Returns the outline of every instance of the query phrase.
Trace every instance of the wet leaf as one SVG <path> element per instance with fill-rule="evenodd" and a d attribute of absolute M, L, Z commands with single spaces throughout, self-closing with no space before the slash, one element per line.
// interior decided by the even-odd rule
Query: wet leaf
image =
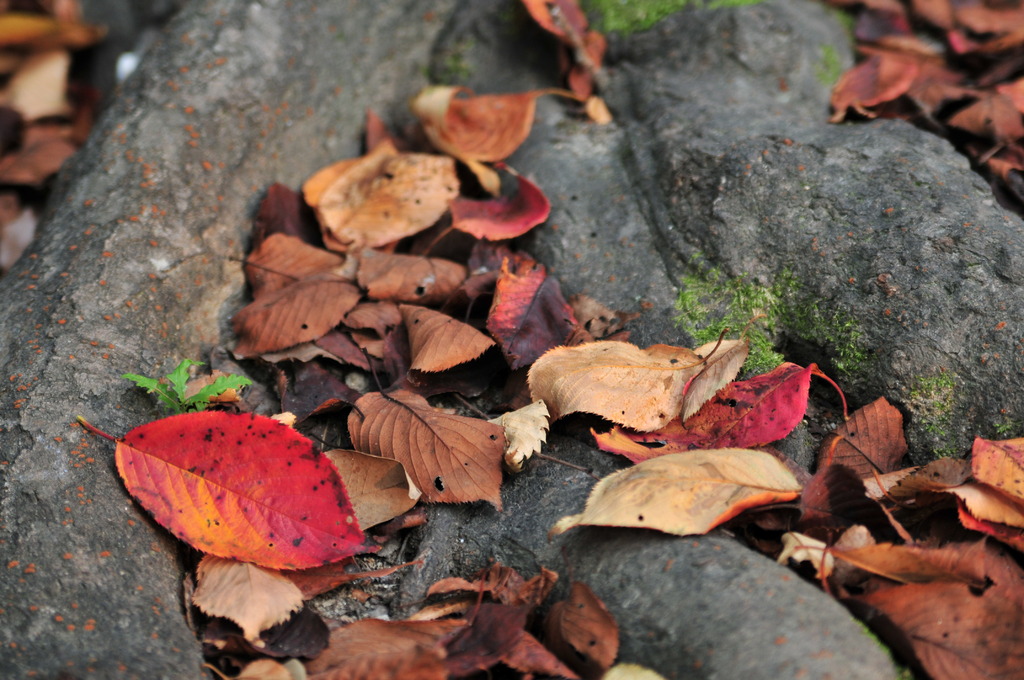
<path fill-rule="evenodd" d="M 416 486 L 421 490 L 425 501 L 455 503 L 486 500 L 500 510 L 501 461 L 504 445 L 503 429 L 486 421 L 443 413 L 432 408 L 424 398 L 403 390 L 396 390 L 390 394 L 370 393 L 359 400 L 349 416 L 348 425 L 354 448 L 361 451 L 401 462 Z"/>
<path fill-rule="evenodd" d="M 293 430 L 267 417 L 219 412 L 199 412 L 165 418 L 132 429 L 117 445 L 115 456 L 117 468 L 130 494 L 163 526 L 196 549 L 224 558 L 251 562 L 271 569 L 308 568 L 368 551 L 343 485 L 327 458 L 315 451 L 310 442 Z"/>
<path fill-rule="evenodd" d="M 223 616 L 237 623 L 249 641 L 257 640 L 261 632 L 288 619 L 292 613 L 302 608 L 303 599 L 301 591 L 287 578 L 277 572 L 266 570 L 256 565 L 205 555 L 197 568 L 198 585 L 192 597 L 192 602 L 210 616 Z"/>
<path fill-rule="evenodd" d="M 601 341 L 577 346 L 552 349 L 536 361 L 528 374 L 532 400 L 542 399 L 547 405 L 553 421 L 573 412 L 593 413 L 637 430 L 653 430 L 663 426 L 680 411 L 683 399 L 683 389 L 688 380 L 700 371 L 703 363 L 692 350 L 664 345 L 654 345 L 644 350 L 627 343 L 611 341 Z"/>
<path fill-rule="evenodd" d="M 702 534 L 750 508 L 794 499 L 800 495 L 801 486 L 785 465 L 768 453 L 744 449 L 715 449 L 672 454 L 649 460 L 609 475 L 597 483 L 591 493 L 583 513 L 564 517 L 557 522 L 550 533 L 559 534 L 575 526 L 588 525 L 649 528 L 677 535 Z"/>

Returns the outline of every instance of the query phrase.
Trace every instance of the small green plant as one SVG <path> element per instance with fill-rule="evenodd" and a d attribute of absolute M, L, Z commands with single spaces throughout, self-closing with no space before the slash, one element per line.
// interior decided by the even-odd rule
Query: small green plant
<path fill-rule="evenodd" d="M 157 395 L 162 402 L 177 414 L 205 410 L 211 399 L 229 390 L 251 385 L 251 380 L 242 376 L 232 375 L 221 376 L 215 379 L 213 383 L 201 389 L 193 396 L 186 396 L 186 384 L 189 378 L 188 369 L 192 366 L 200 366 L 204 363 L 184 358 L 173 371 L 162 378 L 152 378 L 140 375 L 127 373 L 122 375 L 122 378 L 133 381 L 137 386 Z"/>

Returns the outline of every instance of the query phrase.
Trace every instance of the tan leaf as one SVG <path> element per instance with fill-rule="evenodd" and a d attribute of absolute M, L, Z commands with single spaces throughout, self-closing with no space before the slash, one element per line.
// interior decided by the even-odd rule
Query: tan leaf
<path fill-rule="evenodd" d="M 319 274 L 296 282 L 249 304 L 237 313 L 232 320 L 233 329 L 240 339 L 234 353 L 242 358 L 280 350 L 319 338 L 331 330 L 360 299 L 361 293 L 355 286 L 330 274 Z"/>
<path fill-rule="evenodd" d="M 397 152 L 390 143 L 383 143 L 355 163 L 344 166 L 331 183 L 318 192 L 318 184 L 305 194 L 317 197 L 313 206 L 322 225 L 325 243 L 330 250 L 344 251 L 351 247 L 378 247 L 418 232 L 432 225 L 447 211 L 449 202 L 457 196 L 459 184 L 452 159 L 445 156 Z"/>
<path fill-rule="evenodd" d="M 785 565 L 791 560 L 797 563 L 808 562 L 816 569 L 816 578 L 821 579 L 826 578 L 832 573 L 834 566 L 834 557 L 830 554 L 826 543 L 801 533 L 790 531 L 782 535 L 781 539 L 783 548 L 777 558 L 777 563 Z"/>
<path fill-rule="evenodd" d="M 27 122 L 41 118 L 70 115 L 70 107 L 65 96 L 68 75 L 71 59 L 70 55 L 64 48 L 31 54 L 21 64 L 10 80 L 3 93 L 3 99 L 6 105 L 19 111 Z"/>
<path fill-rule="evenodd" d="M 832 550 L 835 557 L 850 563 L 863 570 L 902 583 L 924 583 L 940 581 L 963 582 L 982 589 L 986 586 L 985 574 L 978 571 L 977 564 L 970 560 L 963 544 L 953 544 L 939 548 L 932 548 L 886 543 L 849 549 L 837 547 Z"/>
<path fill-rule="evenodd" d="M 486 421 L 443 413 L 431 407 L 424 397 L 402 390 L 387 394 L 376 392 L 367 394 L 358 400 L 348 418 L 349 432 L 356 450 L 400 461 L 427 502 L 457 503 L 486 500 L 500 510 L 501 461 L 504 444 L 503 429 Z"/>
<path fill-rule="evenodd" d="M 895 498 L 912 498 L 923 492 L 944 492 L 965 482 L 971 475 L 970 461 L 948 458 L 932 461 L 903 478 L 894 486 L 890 488 L 890 494 Z"/>
<path fill-rule="evenodd" d="M 529 370 L 528 379 L 532 400 L 545 400 L 553 420 L 575 412 L 592 413 L 638 431 L 651 431 L 663 427 L 680 412 L 683 401 L 683 390 L 688 380 L 701 370 L 703 362 L 692 350 L 665 345 L 654 345 L 644 350 L 626 342 L 601 341 L 569 347 L 555 348 L 542 355 Z"/>
<path fill-rule="evenodd" d="M 294 236 L 275 232 L 263 240 L 246 259 L 245 272 L 254 299 L 277 291 L 297 281 L 312 275 L 327 272 L 334 274 L 341 280 L 351 280 L 353 277 L 343 270 L 347 259 L 343 256 L 311 245 Z"/>
<path fill-rule="evenodd" d="M 834 464 L 844 465 L 863 478 L 870 478 L 879 473 L 888 473 L 894 471 L 898 462 L 909 451 L 903 432 L 903 415 L 884 398 L 881 397 L 854 412 L 849 419 L 824 438 L 819 449 L 817 465 L 819 469 Z"/>
<path fill-rule="evenodd" d="M 364 529 L 387 521 L 411 509 L 420 495 L 419 489 L 411 490 L 403 465 L 397 461 L 348 450 L 337 449 L 324 452 L 342 477 L 360 527 Z"/>
<path fill-rule="evenodd" d="M 599 125 L 604 125 L 612 122 L 614 119 L 607 105 L 601 97 L 595 96 L 589 96 L 584 104 L 584 111 L 591 120 Z"/>
<path fill-rule="evenodd" d="M 15 12 L 5 12 L 0 15 L 0 47 L 29 46 L 37 50 L 64 47 L 75 49 L 86 47 L 100 40 L 105 33 L 105 29 L 74 22 L 67 22 L 39 14 Z"/>
<path fill-rule="evenodd" d="M 640 313 L 629 313 L 612 310 L 598 301 L 584 294 L 575 294 L 569 298 L 568 302 L 578 322 L 595 338 L 599 339 L 616 333 L 621 330 L 627 322 L 639 317 Z"/>
<path fill-rule="evenodd" d="M 1024 439 L 1017 439 L 994 441 L 977 437 L 973 443 L 971 461 L 971 469 L 975 480 L 997 488 L 1005 493 L 1018 499 L 1024 499 Z"/>
<path fill-rule="evenodd" d="M 734 380 L 747 357 L 750 343 L 742 339 L 710 342 L 695 349 L 695 354 L 707 360 L 704 368 L 687 385 L 680 418 L 684 421 L 697 412 L 720 389 Z"/>
<path fill-rule="evenodd" d="M 234 676 L 234 680 L 304 680 L 306 676 L 302 663 L 297 659 L 290 659 L 284 663 L 279 662 L 273 659 L 263 658 L 247 664 L 238 675 Z"/>
<path fill-rule="evenodd" d="M 367 290 L 367 295 L 372 299 L 428 305 L 443 303 L 467 277 L 467 267 L 445 259 L 399 254 L 390 254 L 368 249 L 362 252 L 358 275 L 358 283 Z"/>
<path fill-rule="evenodd" d="M 400 309 L 408 333 L 412 359 L 411 370 L 430 372 L 444 371 L 477 358 L 496 344 L 493 340 L 471 326 L 442 313 L 423 307 L 401 304 Z"/>
<path fill-rule="evenodd" d="M 301 591 L 288 579 L 277 572 L 259 567 L 253 564 L 205 555 L 197 568 L 198 585 L 192 597 L 192 602 L 208 615 L 226 617 L 240 626 L 246 639 L 256 641 L 262 631 L 286 620 L 294 612 L 301 608 L 303 600 Z"/>
<path fill-rule="evenodd" d="M 520 472 L 528 459 L 541 450 L 549 428 L 549 414 L 546 406 L 542 399 L 516 410 L 511 411 L 489 421 L 504 428 L 506 443 L 504 455 L 504 464 L 511 472 Z"/>
<path fill-rule="evenodd" d="M 356 305 L 345 317 L 343 321 L 348 328 L 357 329 L 372 329 L 381 337 L 385 336 L 389 331 L 402 322 L 402 316 L 396 304 L 388 301 L 366 302 Z"/>
<path fill-rule="evenodd" d="M 443 663 L 444 653 L 441 640 L 467 625 L 465 620 L 453 619 L 438 621 L 388 621 L 373 619 L 364 619 L 335 629 L 331 634 L 328 648 L 315 659 L 305 664 L 311 680 L 364 680 L 394 678 L 405 680 L 447 680 L 448 674 Z"/>
<path fill-rule="evenodd" d="M 614 618 L 603 603 L 586 584 L 578 581 L 572 583 L 568 599 L 554 604 L 545 621 L 545 640 L 548 646 L 566 663 L 585 678 L 598 678 L 613 664 L 618 653 L 619 643 L 619 630 Z"/>
<path fill-rule="evenodd" d="M 601 680 L 666 680 L 666 678 L 658 673 L 648 668 L 636 664 L 628 663 L 620 663 L 612 667 L 602 676 Z"/>
<path fill-rule="evenodd" d="M 549 534 L 560 534 L 575 526 L 588 525 L 648 528 L 678 535 L 703 534 L 749 508 L 798 498 L 802 487 L 783 463 L 768 453 L 747 449 L 709 449 L 667 455 L 647 460 L 605 477 L 594 486 L 583 513 L 564 517 L 555 524 Z"/>
<path fill-rule="evenodd" d="M 977 519 L 1024 528 L 1024 502 L 1012 496 L 1006 494 L 993 487 L 979 483 L 969 483 L 956 487 L 951 488 L 947 491 L 963 501 L 972 516 Z"/>

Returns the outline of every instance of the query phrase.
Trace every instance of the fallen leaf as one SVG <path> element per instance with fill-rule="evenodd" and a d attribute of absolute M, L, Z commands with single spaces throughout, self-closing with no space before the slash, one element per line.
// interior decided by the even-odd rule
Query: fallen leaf
<path fill-rule="evenodd" d="M 584 105 L 584 109 L 588 117 L 594 122 L 599 125 L 605 125 L 611 123 L 614 119 L 604 100 L 600 97 L 591 95 L 587 97 Z M 579 90 L 575 87 L 571 85 L 571 89 L 578 94 L 580 94 Z"/>
<path fill-rule="evenodd" d="M 339 586 L 359 580 L 388 576 L 406 567 L 421 564 L 420 562 L 408 562 L 376 570 L 361 572 L 354 572 L 349 569 L 354 563 L 350 558 L 339 562 L 302 570 L 293 570 L 280 572 L 295 584 L 301 592 L 304 600 L 308 600 L 321 594 L 333 590 Z"/>
<path fill-rule="evenodd" d="M 973 444 L 971 458 L 971 470 L 975 479 L 998 489 L 1008 495 L 1024 500 L 1024 439 L 1017 439 L 994 441 L 976 437 Z"/>
<path fill-rule="evenodd" d="M 841 75 L 834 87 L 831 98 L 833 113 L 830 122 L 842 122 L 846 117 L 850 108 L 862 116 L 873 118 L 876 114 L 871 110 L 880 104 L 891 101 L 906 93 L 917 76 L 919 68 L 917 61 L 907 56 L 892 52 L 877 51 L 863 61 Z"/>
<path fill-rule="evenodd" d="M 575 294 L 569 298 L 568 302 L 578 323 L 584 327 L 595 339 L 602 339 L 619 332 L 624 328 L 625 324 L 639 317 L 640 313 L 630 313 L 613 310 L 596 300 L 584 294 Z"/>
<path fill-rule="evenodd" d="M 976 483 L 967 483 L 947 490 L 961 501 L 973 517 L 984 521 L 1007 525 L 1019 528 L 1024 528 L 1024 502 L 997 489 L 986 484 Z"/>
<path fill-rule="evenodd" d="M 346 483 L 346 488 L 360 527 L 365 529 L 390 520 L 404 513 L 413 507 L 420 495 L 420 490 L 411 488 L 403 466 L 399 462 L 344 449 L 336 449 L 324 452 Z"/>
<path fill-rule="evenodd" d="M 359 284 L 367 290 L 367 296 L 372 299 L 426 305 L 441 304 L 466 279 L 467 271 L 463 265 L 444 259 L 409 255 L 384 253 L 373 250 L 363 250 L 357 277 Z"/>
<path fill-rule="evenodd" d="M 18 110 L 27 122 L 49 117 L 67 117 L 71 110 L 65 95 L 71 59 L 70 53 L 63 49 L 54 49 L 48 51 L 36 52 L 25 58 L 0 95 L 5 105 Z"/>
<path fill-rule="evenodd" d="M 321 192 L 306 191 L 307 201 L 311 194 L 316 196 L 316 201 L 311 203 L 322 225 L 324 241 L 330 250 L 344 251 L 352 247 L 378 247 L 416 233 L 432 225 L 447 211 L 449 203 L 458 195 L 459 185 L 452 159 L 444 156 L 397 152 L 392 144 L 384 142 L 353 164 L 345 166 Z"/>
<path fill-rule="evenodd" d="M 505 656 L 510 654 L 525 633 L 524 629 L 528 612 L 523 608 L 491 603 L 484 603 L 475 608 L 469 625 L 462 628 L 444 641 L 447 654 L 444 664 L 451 678 L 460 678 L 470 676 L 479 671 L 486 671 L 498 663 Z"/>
<path fill-rule="evenodd" d="M 301 662 L 296 659 L 291 659 L 283 664 L 273 659 L 258 659 L 247 664 L 234 679 L 237 680 L 298 680 L 304 675 Z M 303 675 L 295 675 L 302 671 Z"/>
<path fill-rule="evenodd" d="M 586 525 L 649 528 L 677 535 L 703 534 L 749 508 L 791 500 L 800 496 L 801 485 L 784 464 L 769 454 L 761 451 L 741 449 L 716 449 L 666 455 L 646 461 L 611 474 L 599 481 L 592 490 L 583 513 L 561 518 L 548 533 L 560 534 L 575 526 Z"/>
<path fill-rule="evenodd" d="M 261 632 L 285 620 L 302 607 L 303 599 L 301 591 L 287 578 L 276 572 L 267 570 L 252 564 L 205 555 L 197 568 L 198 586 L 192 596 L 192 603 L 211 616 L 223 616 L 237 623 L 241 628 L 245 637 L 251 641 L 257 640 Z"/>
<path fill-rule="evenodd" d="M 344 256 L 307 244 L 297 237 L 281 233 L 274 233 L 269 235 L 257 245 L 246 259 L 245 269 L 246 279 L 252 290 L 252 297 L 256 299 L 275 292 L 307 277 L 318 274 L 334 274 L 338 280 L 352 280 L 344 269 L 346 260 Z"/>
<path fill-rule="evenodd" d="M 520 472 L 525 462 L 541 449 L 546 437 L 549 426 L 549 413 L 544 402 L 539 400 L 516 410 L 507 412 L 497 418 L 487 421 L 503 427 L 506 441 L 504 460 L 505 467 L 513 472 Z"/>
<path fill-rule="evenodd" d="M 1011 143 L 1024 136 L 1024 122 L 1021 118 L 1021 114 L 1010 97 L 997 93 L 983 93 L 978 97 L 977 101 L 962 109 L 948 119 L 948 124 L 1001 144 Z"/>
<path fill-rule="evenodd" d="M 612 666 L 618 654 L 619 644 L 619 628 L 612 615 L 604 604 L 585 583 L 577 581 L 571 584 L 569 598 L 553 605 L 545 621 L 545 640 L 548 646 L 566 663 L 584 678 L 597 679 Z"/>
<path fill-rule="evenodd" d="M 485 200 L 476 200 L 459 196 L 452 201 L 450 207 L 453 228 L 470 234 L 480 239 L 497 240 L 516 238 L 524 234 L 547 219 L 550 212 L 550 203 L 538 187 L 517 173 L 517 192 L 510 196 L 502 196 Z"/>
<path fill-rule="evenodd" d="M 628 663 L 620 663 L 612 667 L 602 676 L 602 680 L 667 680 L 665 677 L 650 669 L 636 664 Z"/>
<path fill-rule="evenodd" d="M 117 444 L 115 456 L 118 471 L 131 495 L 166 529 L 196 549 L 224 558 L 251 562 L 268 568 L 291 569 L 314 566 L 368 551 L 342 482 L 327 459 L 315 450 L 310 441 L 275 420 L 256 415 L 208 411 L 167 417 L 132 429 Z"/>
<path fill-rule="evenodd" d="M 798 532 L 789 531 L 782 535 L 781 540 L 783 548 L 776 560 L 779 564 L 785 565 L 791 560 L 796 563 L 808 562 L 815 568 L 815 577 L 820 580 L 827 578 L 832 574 L 835 565 L 834 558 L 825 542 Z"/>
<path fill-rule="evenodd" d="M 344 325 L 353 329 L 371 329 L 384 338 L 395 326 L 402 323 L 402 316 L 398 306 L 394 303 L 387 301 L 379 301 L 377 302 L 365 302 L 357 304 L 353 309 L 346 314 L 343 320 Z"/>
<path fill-rule="evenodd" d="M 834 464 L 839 464 L 849 468 L 862 478 L 892 472 L 901 458 L 907 453 L 908 447 L 903 432 L 903 415 L 884 398 L 880 398 L 854 412 L 849 419 L 824 438 L 819 448 L 817 463 L 819 468 Z"/>
<path fill-rule="evenodd" d="M 63 164 L 75 151 L 75 147 L 67 138 L 61 126 L 37 124 L 29 127 L 26 131 L 20 148 L 5 155 L 0 161 L 0 183 L 27 186 L 41 189 L 47 180 L 57 172 Z"/>
<path fill-rule="evenodd" d="M 696 355 L 707 360 L 700 373 L 693 377 L 686 386 L 680 418 L 685 421 L 694 414 L 722 388 L 734 380 L 749 353 L 749 343 L 743 339 L 708 343 L 694 350 Z"/>
<path fill-rule="evenodd" d="M 885 543 L 849 549 L 836 547 L 832 552 L 836 558 L 850 563 L 863 570 L 900 583 L 927 583 L 939 581 L 964 583 L 978 589 L 987 588 L 986 575 L 970 552 L 984 545 L 983 541 L 972 544 L 951 544 L 936 548 Z"/>
<path fill-rule="evenodd" d="M 564 299 L 556 279 L 548 275 L 546 269 L 534 260 L 523 257 L 513 257 L 503 262 L 496 284 L 493 299 L 487 320 L 487 329 L 499 342 L 512 370 L 531 364 L 549 349 L 564 344 L 577 322 L 571 309 Z"/>
<path fill-rule="evenodd" d="M 832 544 L 843 531 L 855 525 L 864 525 L 877 539 L 892 532 L 888 517 L 878 503 L 867 496 L 863 482 L 852 470 L 840 465 L 831 465 L 817 471 L 805 487 L 800 499 L 801 518 L 797 524 L 798 531 Z"/>
<path fill-rule="evenodd" d="M 365 619 L 336 628 L 331 634 L 329 646 L 320 656 L 306 664 L 310 680 L 374 680 L 386 678 L 400 678 L 404 680 L 446 680 L 448 675 L 444 665 L 444 651 L 440 642 L 468 624 L 463 620 L 419 621 L 386 621 L 374 619 Z"/>
<path fill-rule="evenodd" d="M 535 674 L 573 680 L 578 680 L 579 676 L 575 673 L 535 638 L 525 631 L 515 644 L 501 656 L 501 661 L 511 668 L 525 674 Z"/>
<path fill-rule="evenodd" d="M 411 371 L 434 372 L 444 371 L 473 360 L 495 345 L 493 340 L 471 326 L 441 313 L 424 307 L 401 305 L 399 309 L 408 332 L 412 362 L 410 367 Z"/>
<path fill-rule="evenodd" d="M 971 465 L 969 461 L 949 458 L 945 458 L 930 462 L 916 471 L 902 479 L 888 491 L 891 496 L 898 499 L 913 498 L 925 492 L 941 493 L 964 483 L 971 475 Z"/>
<path fill-rule="evenodd" d="M 362 294 L 355 286 L 330 274 L 317 274 L 291 284 L 250 303 L 232 318 L 232 327 L 240 340 L 234 351 L 237 357 L 249 357 L 280 350 L 320 338 L 337 325 L 359 300 Z"/>
<path fill-rule="evenodd" d="M 443 413 L 435 409 L 421 396 L 402 390 L 397 390 L 389 394 L 377 392 L 367 394 L 358 401 L 349 416 L 348 425 L 354 448 L 373 455 L 400 461 L 427 502 L 458 503 L 485 500 L 500 510 L 501 461 L 504 444 L 503 429 L 486 421 Z"/>
<path fill-rule="evenodd" d="M 221 617 L 212 618 L 203 629 L 202 640 L 208 650 L 215 650 L 214 655 L 237 660 L 250 658 L 254 656 L 268 656 L 280 659 L 291 657 L 315 657 L 327 646 L 329 631 L 323 619 L 307 607 L 303 607 L 285 620 L 265 630 L 254 640 L 249 640 L 243 635 L 240 627 L 229 619 Z"/>
<path fill-rule="evenodd" d="M 719 448 L 759 446 L 784 438 L 800 423 L 806 410 L 811 375 L 819 373 L 814 363 L 805 368 L 789 363 L 783 363 L 771 372 L 743 381 L 731 383 L 719 391 L 684 423 L 675 417 L 659 428 L 643 432 L 630 432 L 616 428 L 609 432 L 594 435 L 600 449 L 622 455 L 635 462 L 658 456 L 702 448 Z"/>
<path fill-rule="evenodd" d="M 845 603 L 888 644 L 936 680 L 980 680 L 984 678 L 1017 678 L 1024 667 L 1024 610 L 1020 591 L 991 587 L 979 593 L 964 583 L 935 582 L 892 587 L 852 598 Z"/>
<path fill-rule="evenodd" d="M 63 21 L 41 14 L 17 12 L 5 12 L 0 15 L 0 47 L 29 46 L 37 50 L 59 47 L 74 49 L 84 48 L 99 41 L 105 33 L 105 29 L 76 22 Z"/>
<path fill-rule="evenodd" d="M 315 415 L 349 406 L 361 397 L 361 393 L 351 388 L 340 378 L 316 361 L 303 362 L 299 361 L 292 364 L 292 377 L 288 381 L 287 374 L 283 369 L 279 372 L 278 389 L 282 410 L 292 413 L 298 422 Z"/>
<path fill-rule="evenodd" d="M 600 341 L 572 347 L 554 348 L 536 361 L 529 371 L 529 383 L 532 400 L 542 399 L 547 405 L 553 421 L 573 412 L 592 413 L 637 430 L 646 431 L 661 428 L 680 411 L 683 399 L 683 389 L 688 380 L 700 371 L 703 363 L 692 350 L 664 345 L 654 345 L 644 350 L 627 343 L 611 341 Z"/>
<path fill-rule="evenodd" d="M 557 573 L 541 567 L 540 573 L 526 581 L 515 569 L 496 563 L 478 572 L 471 580 L 456 577 L 446 578 L 431 585 L 427 592 L 428 596 L 458 592 L 470 593 L 475 597 L 482 593 L 487 594 L 502 604 L 519 607 L 525 606 L 531 609 L 540 606 L 553 588 L 558 579 Z"/>
<path fill-rule="evenodd" d="M 323 245 L 319 226 L 312 211 L 304 201 L 301 194 L 280 183 L 275 183 L 268 187 L 266 194 L 261 201 L 254 219 L 253 238 L 254 251 L 269 235 L 277 233 L 298 238 L 305 243 L 318 247 Z"/>

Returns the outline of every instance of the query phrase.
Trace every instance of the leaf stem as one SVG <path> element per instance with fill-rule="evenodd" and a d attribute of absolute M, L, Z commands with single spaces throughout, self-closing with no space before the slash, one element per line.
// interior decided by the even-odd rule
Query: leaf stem
<path fill-rule="evenodd" d="M 602 478 L 595 474 L 591 469 L 568 462 L 559 458 L 547 455 L 540 452 L 535 452 L 533 455 L 534 457 L 546 460 L 566 466 L 577 470 L 583 472 L 588 475 L 597 480 Z"/>
<path fill-rule="evenodd" d="M 83 426 L 87 431 L 95 435 L 100 436 L 114 442 L 119 442 L 119 439 L 97 428 L 90 423 L 82 416 L 78 415 L 76 418 L 77 422 Z"/>

